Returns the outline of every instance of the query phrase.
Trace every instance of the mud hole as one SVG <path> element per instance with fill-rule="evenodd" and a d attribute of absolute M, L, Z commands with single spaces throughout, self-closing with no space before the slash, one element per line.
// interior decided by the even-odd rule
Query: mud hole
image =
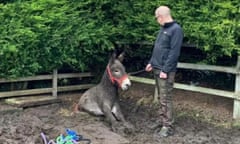
<path fill-rule="evenodd" d="M 214 96 L 210 96 L 198 93 L 188 92 L 180 90 L 174 90 L 175 95 L 174 99 L 175 113 L 175 135 L 162 139 L 156 139 L 153 135 L 155 131 L 152 127 L 158 118 L 156 110 L 156 105 L 149 103 L 154 91 L 154 87 L 151 85 L 147 85 L 136 83 L 134 83 L 131 89 L 126 92 L 120 92 L 122 110 L 128 121 L 135 125 L 136 131 L 133 133 L 124 134 L 120 133 L 113 133 L 109 128 L 106 122 L 101 118 L 82 113 L 76 115 L 72 115 L 73 104 L 78 100 L 81 95 L 81 93 L 64 94 L 58 97 L 62 98 L 62 103 L 29 108 L 27 108 L 21 111 L 4 113 L 0 113 L 0 144 L 42 144 L 43 142 L 40 133 L 43 132 L 49 140 L 54 139 L 61 134 L 63 134 L 66 128 L 74 130 L 85 138 L 91 139 L 93 144 L 177 144 L 240 144 L 240 128 L 232 126 L 232 108 L 233 102 L 231 100 Z M 83 144 L 85 142 L 79 142 Z"/>

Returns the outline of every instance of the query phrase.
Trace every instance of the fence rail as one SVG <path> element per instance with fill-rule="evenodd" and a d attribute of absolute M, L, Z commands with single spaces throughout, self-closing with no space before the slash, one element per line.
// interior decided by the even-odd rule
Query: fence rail
<path fill-rule="evenodd" d="M 57 96 L 58 92 L 71 91 L 85 89 L 87 89 L 95 85 L 93 84 L 86 84 L 74 85 L 62 86 L 58 86 L 58 79 L 69 78 L 77 78 L 90 77 L 94 76 L 90 73 L 65 73 L 58 74 L 58 70 L 53 70 L 53 74 L 49 75 L 44 75 L 34 76 L 16 79 L 11 80 L 1 79 L 0 78 L 0 83 L 20 82 L 29 81 L 52 80 L 52 87 L 48 88 L 29 89 L 25 90 L 18 90 L 12 91 L 0 92 L 0 98 L 10 97 L 14 97 L 26 95 L 32 95 L 41 94 L 52 93 L 52 96 Z M 240 119 L 240 57 L 239 55 L 238 60 L 236 67 L 232 67 L 214 66 L 197 64 L 183 63 L 178 63 L 178 68 L 183 69 L 204 70 L 235 74 L 234 75 L 236 76 L 235 81 L 235 89 L 232 93 L 232 91 L 227 91 L 202 87 L 176 83 L 174 85 L 175 88 L 185 90 L 204 93 L 214 95 L 220 96 L 233 99 L 234 100 L 233 107 L 233 118 L 236 119 Z M 155 81 L 152 79 L 145 78 L 133 76 L 130 76 L 130 79 L 133 81 L 149 84 L 155 84 Z"/>
<path fill-rule="evenodd" d="M 58 92 L 71 91 L 78 90 L 87 89 L 95 85 L 93 84 L 84 84 L 72 85 L 62 86 L 58 86 L 58 79 L 69 78 L 77 78 L 92 77 L 94 76 L 90 73 L 89 72 L 85 73 L 62 73 L 58 74 L 57 70 L 53 70 L 53 74 L 43 75 L 33 76 L 22 78 L 9 80 L 5 79 L 0 79 L 0 83 L 22 82 L 32 81 L 51 80 L 52 80 L 52 87 L 46 88 L 38 88 L 34 89 L 18 90 L 8 91 L 0 92 L 0 98 L 11 97 L 15 97 L 27 95 L 32 95 L 43 94 L 52 93 L 53 96 L 57 96 Z"/>
<path fill-rule="evenodd" d="M 233 118 L 236 119 L 240 119 L 240 57 L 239 55 L 238 60 L 236 67 L 232 67 L 216 66 L 204 65 L 198 64 L 182 63 L 178 63 L 177 67 L 181 69 L 203 70 L 215 71 L 217 72 L 230 73 L 235 75 L 236 76 L 235 81 L 235 90 L 233 91 L 227 91 L 216 89 L 214 89 L 203 87 L 189 85 L 177 83 L 174 84 L 174 88 L 191 91 L 203 93 L 230 98 L 234 100 L 233 107 Z M 131 80 L 134 81 L 142 83 L 151 84 L 155 84 L 155 82 L 153 79 L 145 78 L 141 77 L 131 76 Z"/>

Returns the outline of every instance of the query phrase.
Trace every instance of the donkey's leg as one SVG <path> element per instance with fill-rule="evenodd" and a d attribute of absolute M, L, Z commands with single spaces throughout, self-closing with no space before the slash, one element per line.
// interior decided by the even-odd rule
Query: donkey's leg
<path fill-rule="evenodd" d="M 102 110 L 107 120 L 108 121 L 112 124 L 116 122 L 117 121 L 115 117 L 113 115 L 111 111 L 111 108 L 109 104 L 105 102 L 105 104 L 103 104 Z"/>
<path fill-rule="evenodd" d="M 112 107 L 112 112 L 117 119 L 118 120 L 122 122 L 123 122 L 124 126 L 128 128 L 129 129 L 133 130 L 134 128 L 134 126 L 130 123 L 126 121 L 124 116 L 121 111 L 120 106 L 118 102 L 115 102 L 113 108 Z"/>
<path fill-rule="evenodd" d="M 118 122 L 114 116 L 111 110 L 110 104 L 106 102 L 105 102 L 102 107 L 102 110 L 105 116 L 107 121 L 110 123 L 111 127 L 114 132 L 118 131 L 119 127 L 119 123 Z"/>
<path fill-rule="evenodd" d="M 115 102 L 113 106 L 111 111 L 114 115 L 118 121 L 126 122 L 124 121 L 126 121 L 123 114 L 122 114 L 119 103 L 117 102 Z"/>

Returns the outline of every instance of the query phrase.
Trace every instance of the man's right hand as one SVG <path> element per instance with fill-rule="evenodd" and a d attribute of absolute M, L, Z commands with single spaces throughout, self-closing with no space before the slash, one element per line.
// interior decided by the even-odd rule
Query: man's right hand
<path fill-rule="evenodd" d="M 152 67 L 151 64 L 147 64 L 146 68 L 145 66 L 145 71 L 149 72 L 152 71 Z"/>

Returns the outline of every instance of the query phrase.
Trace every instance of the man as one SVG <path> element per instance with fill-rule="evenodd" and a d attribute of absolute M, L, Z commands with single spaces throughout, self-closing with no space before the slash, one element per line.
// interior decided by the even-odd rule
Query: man
<path fill-rule="evenodd" d="M 155 42 L 154 47 L 151 58 L 145 69 L 148 72 L 153 70 L 154 76 L 156 81 L 156 85 L 158 92 L 158 99 L 160 102 L 160 108 L 159 110 L 161 123 L 160 124 L 162 127 L 157 135 L 161 137 L 166 137 L 173 134 L 173 123 L 174 121 L 173 114 L 172 93 L 174 80 L 177 67 L 178 58 L 180 54 L 181 44 L 182 46 L 183 34 L 182 29 L 179 24 L 174 21 L 171 15 L 170 10 L 167 6 L 161 6 L 156 9 L 155 14 L 157 21 L 161 26 L 159 33 Z"/>

